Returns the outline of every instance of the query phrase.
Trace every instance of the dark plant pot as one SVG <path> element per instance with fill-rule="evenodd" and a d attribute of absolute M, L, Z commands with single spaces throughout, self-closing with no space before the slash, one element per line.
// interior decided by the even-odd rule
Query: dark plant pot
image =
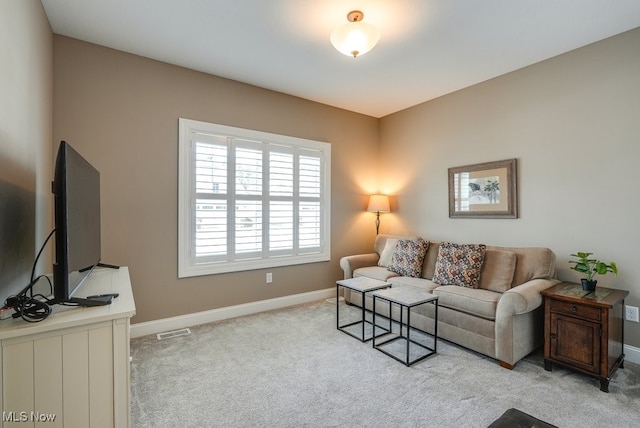
<path fill-rule="evenodd" d="M 582 290 L 591 292 L 595 291 L 597 282 L 597 280 L 592 280 L 590 281 L 586 279 L 581 279 L 582 286 Z"/>

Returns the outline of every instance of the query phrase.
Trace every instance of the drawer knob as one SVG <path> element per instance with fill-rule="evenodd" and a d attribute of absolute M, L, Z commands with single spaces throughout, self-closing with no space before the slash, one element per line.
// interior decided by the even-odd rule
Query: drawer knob
<path fill-rule="evenodd" d="M 555 334 L 552 334 L 550 335 L 551 339 L 555 339 L 557 338 L 557 334 L 553 333 Z"/>
<path fill-rule="evenodd" d="M 576 311 L 577 313 L 577 307 L 573 306 L 571 308 L 571 312 L 575 313 Z"/>

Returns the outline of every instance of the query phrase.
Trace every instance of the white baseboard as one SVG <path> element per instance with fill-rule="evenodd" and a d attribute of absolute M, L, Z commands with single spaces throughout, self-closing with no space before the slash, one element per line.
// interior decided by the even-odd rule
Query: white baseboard
<path fill-rule="evenodd" d="M 329 298 L 335 298 L 335 288 L 330 288 L 310 292 L 276 298 L 244 304 L 205 311 L 146 322 L 132 324 L 130 332 L 132 338 L 190 327 L 203 324 L 257 313 L 266 311 Z"/>
<path fill-rule="evenodd" d="M 640 365 L 640 348 L 628 345 L 624 345 L 625 362 L 629 362 L 633 363 L 638 364 Z"/>

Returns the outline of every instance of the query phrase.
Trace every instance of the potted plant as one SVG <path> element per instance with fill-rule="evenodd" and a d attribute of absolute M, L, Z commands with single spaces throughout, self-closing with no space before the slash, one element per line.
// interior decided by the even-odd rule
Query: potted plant
<path fill-rule="evenodd" d="M 613 272 L 617 276 L 618 272 L 617 266 L 615 262 L 611 262 L 608 264 L 596 259 L 588 258 L 593 255 L 593 253 L 587 252 L 577 252 L 577 254 L 571 254 L 571 256 L 576 257 L 578 260 L 569 261 L 570 264 L 574 264 L 570 268 L 585 275 L 587 277 L 581 279 L 582 287 L 584 291 L 594 291 L 598 281 L 593 278 L 597 274 L 604 275 L 609 272 Z"/>

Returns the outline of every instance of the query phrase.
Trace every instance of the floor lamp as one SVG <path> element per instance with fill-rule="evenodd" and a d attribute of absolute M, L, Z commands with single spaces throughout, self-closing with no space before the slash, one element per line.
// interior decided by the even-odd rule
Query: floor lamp
<path fill-rule="evenodd" d="M 370 198 L 367 210 L 369 212 L 376 212 L 376 222 L 375 220 L 376 228 L 376 234 L 378 235 L 379 231 L 380 219 L 380 212 L 390 212 L 389 199 L 390 198 L 386 195 L 375 194 L 370 196 Z"/>

